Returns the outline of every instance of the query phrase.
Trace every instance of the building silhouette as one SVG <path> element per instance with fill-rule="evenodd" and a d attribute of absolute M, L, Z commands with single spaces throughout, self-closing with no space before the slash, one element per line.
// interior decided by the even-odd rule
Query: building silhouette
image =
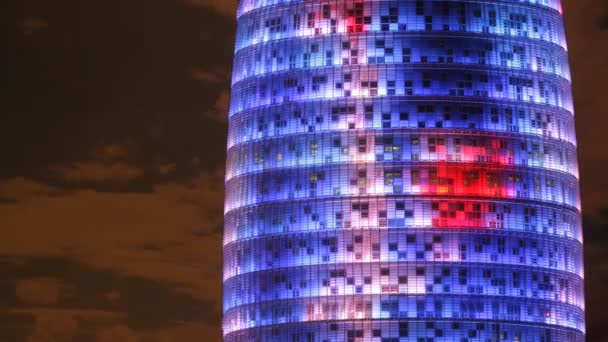
<path fill-rule="evenodd" d="M 585 341 L 582 244 L 578 171 L 568 55 L 559 0 L 434 1 L 406 0 L 240 0 L 231 98 L 226 185 L 224 249 L 224 341 L 352 342 L 365 341 L 393 342 L 488 341 L 542 342 Z"/>

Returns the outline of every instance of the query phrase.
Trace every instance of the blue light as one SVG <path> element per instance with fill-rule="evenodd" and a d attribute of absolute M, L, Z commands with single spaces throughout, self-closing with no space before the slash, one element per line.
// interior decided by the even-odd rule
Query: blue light
<path fill-rule="evenodd" d="M 224 341 L 373 341 L 386 342 L 409 341 L 585 341 L 581 220 L 576 142 L 567 49 L 559 0 L 444 1 L 344 0 L 240 0 L 230 111 L 226 181 L 224 252 Z"/>

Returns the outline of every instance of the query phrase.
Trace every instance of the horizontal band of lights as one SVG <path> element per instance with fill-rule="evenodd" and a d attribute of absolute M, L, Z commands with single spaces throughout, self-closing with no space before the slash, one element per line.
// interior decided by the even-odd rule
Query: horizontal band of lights
<path fill-rule="evenodd" d="M 271 6 L 293 3 L 302 3 L 302 0 L 241 0 L 237 12 L 239 17 L 246 13 L 256 9 L 265 9 Z M 502 4 L 508 4 L 514 7 L 521 4 L 530 4 L 544 8 L 550 8 L 557 11 L 561 14 L 562 11 L 561 0 L 520 0 L 516 1 L 510 0 L 496 0 L 495 3 Z M 320 5 L 330 6 L 330 10 L 332 4 L 340 3 L 345 4 L 351 8 L 364 8 L 358 3 L 364 3 L 367 5 L 373 5 L 373 3 L 382 3 L 383 0 L 366 0 L 368 1 L 338 2 L 333 1 L 319 2 L 307 2 L 307 4 L 319 6 Z M 421 15 L 420 10 L 424 11 L 425 6 L 424 1 L 417 0 L 415 4 L 417 12 Z M 356 19 L 356 12 L 355 15 L 348 15 L 329 19 L 341 19 L 350 22 L 349 18 L 352 17 Z M 480 2 L 477 0 L 461 0 L 460 3 L 465 3 L 469 2 L 474 4 Z M 396 6 L 397 1 L 393 1 L 392 7 Z M 414 1 L 410 1 L 409 6 L 411 7 Z M 442 4 L 441 4 L 441 6 L 447 6 Z"/>
<path fill-rule="evenodd" d="M 397 132 L 442 133 L 447 129 L 461 130 L 462 138 L 460 144 L 467 144 L 466 137 L 487 132 L 495 134 L 515 133 L 564 140 L 575 146 L 574 117 L 566 111 L 541 105 L 522 105 L 512 101 L 491 101 L 479 98 L 442 98 L 440 103 L 430 101 L 428 96 L 416 96 L 414 101 L 409 101 L 404 97 L 395 97 L 389 98 L 375 98 L 356 100 L 316 101 L 292 102 L 267 108 L 266 106 L 241 112 L 231 118 L 229 131 L 228 146 L 279 136 L 292 136 L 296 134 L 329 132 L 352 135 L 365 133 L 360 130 L 376 130 L 383 135 L 389 135 Z M 304 135 L 300 138 L 312 140 L 317 136 Z"/>
<path fill-rule="evenodd" d="M 538 271 L 533 267 L 543 266 L 546 272 L 557 271 L 576 273 L 582 277 L 580 261 L 571 251 L 578 251 L 580 247 L 575 240 L 564 240 L 556 236 L 539 241 L 530 239 L 531 234 L 527 232 L 512 233 L 509 237 L 505 237 L 480 230 L 471 233 L 472 239 L 460 241 L 458 231 L 447 232 L 429 229 L 424 230 L 420 229 L 415 233 L 404 229 L 389 229 L 378 232 L 363 228 L 343 234 L 327 231 L 319 235 L 317 231 L 293 232 L 289 234 L 277 234 L 271 238 L 258 236 L 240 244 L 232 243 L 225 247 L 225 262 L 232 267 L 223 275 L 227 280 L 237 275 L 246 275 L 256 271 L 268 271 L 278 268 L 299 267 L 303 269 L 311 265 L 321 265 L 330 269 L 338 269 L 348 263 L 350 269 L 355 266 L 369 268 L 379 266 L 371 262 L 390 263 L 403 261 L 420 262 L 422 267 L 425 261 L 446 262 L 445 267 L 454 267 L 455 263 L 497 263 L 509 269 L 510 265 L 529 266 L 532 272 Z M 473 211 L 464 210 L 455 214 L 460 222 L 475 221 Z M 239 302 L 239 292 L 226 291 L 227 295 L 233 296 L 233 303 Z M 264 263 L 259 264 L 253 254 L 245 251 L 257 251 Z M 429 277 L 428 284 L 437 284 L 434 277 Z M 394 288 L 381 290 L 383 292 L 398 291 Z M 501 288 L 503 282 L 492 285 Z M 567 277 L 567 273 L 561 273 L 561 277 Z M 240 281 L 248 278 L 241 276 Z M 386 286 L 390 283 L 386 277 Z M 347 281 L 351 286 L 356 284 Z M 576 296 L 577 301 L 583 299 Z M 273 273 L 267 272 L 265 276 Z"/>
<path fill-rule="evenodd" d="M 491 228 L 512 231 L 534 232 L 571 238 L 581 241 L 581 229 L 576 210 L 530 202 L 523 204 L 518 201 L 500 201 L 453 199 L 438 198 L 434 199 L 393 197 L 367 198 L 363 202 L 358 199 L 352 200 L 326 199 L 304 203 L 294 201 L 284 203 L 242 208 L 229 212 L 225 217 L 225 244 L 261 236 L 300 232 L 327 232 L 333 230 L 383 228 L 381 229 L 430 228 L 437 226 L 456 229 Z"/>
<path fill-rule="evenodd" d="M 585 341 L 584 275 L 576 142 L 567 49 L 559 0 L 425 0 L 240 0 L 229 119 L 224 236 L 224 341 L 360 342 Z"/>
<path fill-rule="evenodd" d="M 237 32 L 236 50 L 251 45 L 278 39 L 309 37 L 321 35 L 329 35 L 376 32 L 394 34 L 413 32 L 472 33 L 491 35 L 497 38 L 519 37 L 555 43 L 563 47 L 566 46 L 561 14 L 557 11 L 536 5 L 515 1 L 480 2 L 475 0 L 463 1 L 377 1 L 311 1 L 293 0 L 291 4 L 267 7 L 262 6 L 240 17 Z"/>
<path fill-rule="evenodd" d="M 328 72 L 304 71 L 296 77 L 291 72 L 244 80 L 234 85 L 232 89 L 233 97 L 231 107 L 236 111 L 248 110 L 255 106 L 267 106 L 296 101 L 328 101 L 345 98 L 360 98 L 398 96 L 412 99 L 418 96 L 431 97 L 444 97 L 454 99 L 477 98 L 481 101 L 518 101 L 524 104 L 541 104 L 559 107 L 568 110 L 572 110 L 572 102 L 568 80 L 535 73 L 519 73 L 515 76 L 502 75 L 498 70 L 484 71 L 480 69 L 466 70 L 448 70 L 442 71 L 430 68 L 425 71 L 417 69 L 398 67 L 393 68 L 373 66 L 364 68 L 333 69 Z"/>
<path fill-rule="evenodd" d="M 411 164 L 432 163 L 441 163 L 446 167 L 451 163 L 485 166 L 490 169 L 529 166 L 564 172 L 576 177 L 578 172 L 576 160 L 576 147 L 568 142 L 532 137 L 521 137 L 482 135 L 458 137 L 435 133 L 423 134 L 419 131 L 415 133 L 381 134 L 372 136 L 343 133 L 317 133 L 314 140 L 301 135 L 252 142 L 245 145 L 239 145 L 230 150 L 228 162 L 229 178 L 248 173 L 274 170 L 284 168 L 319 167 L 335 164 L 354 163 L 361 165 L 365 163 L 372 163 L 385 169 L 386 178 L 403 178 L 402 173 L 392 171 L 392 162 L 407 162 Z"/>
<path fill-rule="evenodd" d="M 339 37 L 324 36 L 302 39 L 297 43 L 287 40 L 280 40 L 251 46 L 238 51 L 235 57 L 235 63 L 239 68 L 234 70 L 233 81 L 235 83 L 251 76 L 257 76 L 299 68 L 320 69 L 335 66 L 358 67 L 378 65 L 420 67 L 430 64 L 458 65 L 500 67 L 522 71 L 543 72 L 566 78 L 570 76 L 567 65 L 561 65 L 568 60 L 566 51 L 552 51 L 552 44 L 547 42 L 532 42 L 526 38 L 511 42 L 497 41 L 486 36 L 469 36 L 454 40 L 445 40 L 442 36 L 421 38 L 418 34 L 388 37 L 384 34 L 367 34 L 359 36 L 355 42 L 345 42 Z M 298 54 L 293 52 L 293 48 L 299 48 Z"/>

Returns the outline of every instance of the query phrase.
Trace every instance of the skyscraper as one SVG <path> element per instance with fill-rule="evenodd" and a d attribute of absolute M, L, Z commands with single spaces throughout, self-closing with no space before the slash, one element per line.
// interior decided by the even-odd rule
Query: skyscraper
<path fill-rule="evenodd" d="M 231 100 L 226 185 L 224 253 L 224 341 L 354 342 L 507 341 L 536 342 L 585 341 L 582 247 L 577 157 L 567 49 L 559 0 L 424 0 L 240 0 Z"/>

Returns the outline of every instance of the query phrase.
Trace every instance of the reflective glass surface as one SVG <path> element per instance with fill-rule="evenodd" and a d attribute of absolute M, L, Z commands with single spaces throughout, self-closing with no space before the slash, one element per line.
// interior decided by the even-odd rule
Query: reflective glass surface
<path fill-rule="evenodd" d="M 230 108 L 226 186 L 224 248 L 224 341 L 355 342 L 513 341 L 528 342 L 585 341 L 582 246 L 576 142 L 567 49 L 559 0 L 432 1 L 408 0 L 240 0 Z"/>

